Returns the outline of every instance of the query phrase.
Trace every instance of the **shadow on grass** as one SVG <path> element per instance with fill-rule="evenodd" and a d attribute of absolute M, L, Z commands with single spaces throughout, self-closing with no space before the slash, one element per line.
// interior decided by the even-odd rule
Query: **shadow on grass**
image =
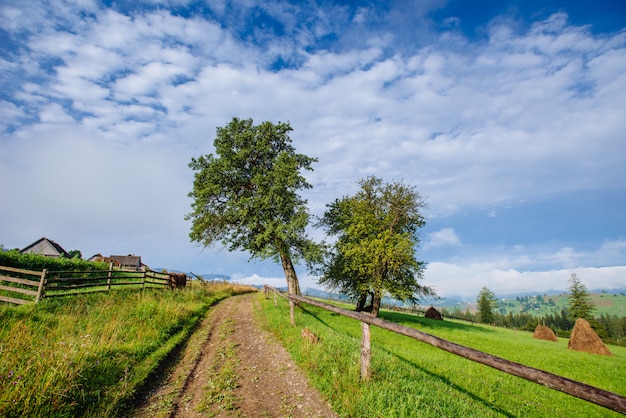
<path fill-rule="evenodd" d="M 446 386 L 452 388 L 476 402 L 481 404 L 493 411 L 507 417 L 514 417 L 515 415 L 505 410 L 486 399 L 471 391 L 458 385 L 448 378 L 425 368 L 393 351 L 389 348 L 378 346 L 375 349 L 385 353 L 410 368 L 418 370 L 425 375 L 440 382 Z M 459 330 L 465 332 L 479 332 L 492 333 L 494 331 L 480 327 L 456 322 L 442 321 L 419 317 L 409 314 L 385 311 L 386 312 L 380 312 L 379 317 L 388 321 L 416 328 L 443 329 L 441 328 Z M 342 316 L 336 313 L 327 312 L 321 308 L 314 307 L 306 308 L 301 305 L 300 308 L 302 312 L 332 331 L 339 334 L 349 336 L 355 338 L 360 338 L 360 330 L 357 328 L 354 333 L 346 332 L 345 328 L 334 326 L 330 324 L 321 317 L 325 315 L 334 316 Z"/>
<path fill-rule="evenodd" d="M 449 387 L 465 395 L 473 400 L 498 413 L 508 417 L 514 417 L 517 416 L 499 407 L 488 400 L 456 384 L 448 378 L 433 372 L 402 356 L 390 350 L 383 347 L 376 347 L 376 349 L 381 351 L 392 357 L 397 359 L 409 367 L 416 369 L 433 379 L 435 379 Z"/>
<path fill-rule="evenodd" d="M 436 320 L 405 313 L 389 311 L 380 311 L 378 317 L 381 319 L 419 330 L 423 332 L 428 332 L 432 330 L 456 330 L 464 332 L 472 332 L 484 334 L 494 333 L 495 331 L 478 325 L 461 323 L 456 321 Z M 356 338 L 360 338 L 360 328 L 356 326 L 353 333 L 348 331 L 344 328 L 338 328 L 325 321 L 322 316 L 327 315 L 331 317 L 338 317 L 343 315 L 327 311 L 322 308 L 311 306 L 306 306 L 306 304 L 300 304 L 296 307 L 304 314 L 306 314 L 313 318 L 321 324 L 338 333 L 346 333 Z M 358 321 L 354 319 L 348 319 L 357 323 Z"/>
<path fill-rule="evenodd" d="M 416 328 L 459 330 L 465 332 L 493 333 L 494 331 L 481 326 L 477 326 L 472 323 L 462 323 L 457 320 L 453 321 L 447 320 L 438 320 L 422 317 L 416 315 L 399 312 L 387 311 L 380 311 L 378 317 L 388 321 Z"/>
<path fill-rule="evenodd" d="M 339 331 L 334 328 L 328 323 L 321 319 L 317 313 L 310 309 L 308 309 L 301 304 L 299 307 L 301 311 L 305 314 L 307 314 L 325 326 L 338 332 Z M 337 314 L 331 313 L 331 315 L 340 316 Z M 321 307 L 316 309 L 321 310 Z"/>

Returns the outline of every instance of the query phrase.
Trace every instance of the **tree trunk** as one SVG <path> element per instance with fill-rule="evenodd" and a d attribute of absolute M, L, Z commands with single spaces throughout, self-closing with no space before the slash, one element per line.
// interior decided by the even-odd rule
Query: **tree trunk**
<path fill-rule="evenodd" d="M 358 312 L 360 312 L 364 310 L 366 305 L 368 293 L 366 292 L 362 292 L 359 297 L 357 301 L 356 309 L 354 309 Z"/>
<path fill-rule="evenodd" d="M 359 297 L 359 298 L 357 302 L 357 306 L 355 310 L 358 312 L 366 312 L 370 313 L 372 312 L 375 294 L 373 291 L 364 291 Z M 366 305 L 368 297 L 369 296 L 371 297 L 370 304 Z"/>
<path fill-rule="evenodd" d="M 382 294 L 381 290 L 376 289 L 372 294 L 372 303 L 371 316 L 373 317 L 377 317 L 379 312 L 380 307 L 382 298 Z"/>
<path fill-rule="evenodd" d="M 281 251 L 280 255 L 282 266 L 284 271 L 288 286 L 288 293 L 290 294 L 301 295 L 298 279 L 295 270 L 288 253 Z"/>

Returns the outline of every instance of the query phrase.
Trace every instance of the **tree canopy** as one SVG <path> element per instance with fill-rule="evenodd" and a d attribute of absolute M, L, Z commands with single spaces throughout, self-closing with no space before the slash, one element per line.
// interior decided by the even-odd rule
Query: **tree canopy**
<path fill-rule="evenodd" d="M 318 271 L 321 277 L 319 283 L 358 299 L 357 310 L 369 310 L 365 305 L 368 297 L 371 296 L 371 311 L 373 316 L 377 316 L 381 301 L 385 293 L 397 299 L 414 301 L 421 296 L 434 294 L 432 289 L 419 284 L 418 280 L 422 278 L 426 263 L 416 260 L 416 248 L 420 243 L 418 231 L 426 223 L 421 211 L 425 206 L 425 202 L 416 190 L 399 182 L 384 184 L 382 179 L 372 176 L 358 182 L 362 188 L 353 196 L 346 196 L 327 205 L 327 210 L 317 225 L 325 228 L 329 235 L 336 237 L 336 242 L 331 245 Z"/>
<path fill-rule="evenodd" d="M 302 170 L 312 170 L 311 165 L 318 160 L 295 152 L 289 133 L 292 129 L 289 123 L 277 123 L 265 122 L 254 126 L 253 119 L 234 119 L 224 127 L 218 127 L 214 143 L 215 153 L 193 158 L 188 167 L 195 171 L 193 190 L 188 196 L 193 198 L 192 211 L 185 218 L 192 221 L 190 239 L 207 247 L 219 242 L 231 250 L 247 250 L 252 258 L 281 260 L 290 293 L 300 294 L 298 279 L 293 264 L 302 259 L 308 260 L 315 252 L 316 245 L 306 236 L 305 229 L 310 219 L 305 201 L 297 192 L 312 187 L 302 175 Z"/>

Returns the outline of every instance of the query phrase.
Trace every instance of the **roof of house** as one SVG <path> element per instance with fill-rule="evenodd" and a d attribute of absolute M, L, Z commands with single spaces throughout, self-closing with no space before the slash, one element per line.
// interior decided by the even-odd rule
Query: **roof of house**
<path fill-rule="evenodd" d="M 59 244 L 45 237 L 43 237 L 19 251 L 22 253 L 33 253 L 40 254 L 48 256 L 56 257 L 61 256 L 69 256 L 68 252 L 62 248 Z"/>
<path fill-rule="evenodd" d="M 124 256 L 120 255 L 111 255 L 110 258 L 114 260 L 119 262 L 122 267 L 127 266 L 132 266 L 138 268 L 141 266 L 141 256 L 131 255 Z"/>

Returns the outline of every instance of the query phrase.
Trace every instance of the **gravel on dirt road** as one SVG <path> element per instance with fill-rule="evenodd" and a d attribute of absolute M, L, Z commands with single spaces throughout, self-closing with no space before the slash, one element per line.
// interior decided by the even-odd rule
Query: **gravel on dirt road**
<path fill-rule="evenodd" d="M 228 298 L 212 308 L 207 317 L 191 339 L 196 337 L 195 352 L 191 343 L 188 349 L 182 350 L 177 362 L 160 385 L 143 403 L 133 415 L 139 417 L 195 417 L 202 416 L 225 417 L 336 417 L 328 403 L 315 388 L 310 385 L 303 372 L 298 368 L 282 345 L 268 332 L 262 328 L 254 314 L 254 304 L 258 302 L 254 293 Z"/>

